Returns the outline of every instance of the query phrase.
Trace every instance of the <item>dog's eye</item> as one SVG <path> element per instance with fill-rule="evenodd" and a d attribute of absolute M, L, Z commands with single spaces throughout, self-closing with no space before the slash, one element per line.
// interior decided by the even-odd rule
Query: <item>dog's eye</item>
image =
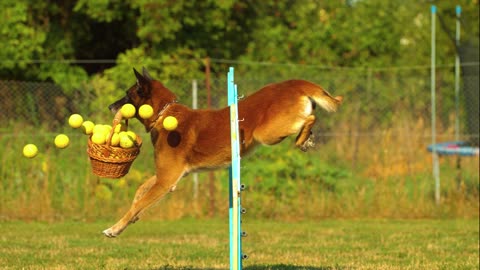
<path fill-rule="evenodd" d="M 138 96 L 143 98 L 144 96 L 144 92 L 141 86 L 137 86 L 136 93 Z"/>
<path fill-rule="evenodd" d="M 131 98 L 131 91 L 126 91 L 126 98 L 127 96 L 130 100 Z"/>

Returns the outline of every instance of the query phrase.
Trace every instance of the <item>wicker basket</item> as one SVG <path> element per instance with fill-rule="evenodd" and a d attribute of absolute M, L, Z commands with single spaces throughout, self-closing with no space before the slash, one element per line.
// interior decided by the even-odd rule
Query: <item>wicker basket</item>
<path fill-rule="evenodd" d="M 140 136 L 137 136 L 135 145 L 131 148 L 124 148 L 111 146 L 111 140 L 115 127 L 121 120 L 121 114 L 117 113 L 113 121 L 112 130 L 108 136 L 106 144 L 102 145 L 93 143 L 90 136 L 88 140 L 88 145 L 87 152 L 90 158 L 93 173 L 98 176 L 106 178 L 120 178 L 127 174 L 133 162 L 140 152 L 140 148 L 142 143 Z"/>

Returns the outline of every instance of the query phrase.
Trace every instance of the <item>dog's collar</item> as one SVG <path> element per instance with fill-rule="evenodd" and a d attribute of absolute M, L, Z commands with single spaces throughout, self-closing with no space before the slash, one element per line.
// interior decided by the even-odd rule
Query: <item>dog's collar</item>
<path fill-rule="evenodd" d="M 166 103 L 163 108 L 159 111 L 155 119 L 151 124 L 149 129 L 148 132 L 150 132 L 152 128 L 156 125 L 157 121 L 159 120 L 166 109 L 172 104 L 178 103 L 178 101 L 177 100 L 173 100 L 173 101 Z"/>

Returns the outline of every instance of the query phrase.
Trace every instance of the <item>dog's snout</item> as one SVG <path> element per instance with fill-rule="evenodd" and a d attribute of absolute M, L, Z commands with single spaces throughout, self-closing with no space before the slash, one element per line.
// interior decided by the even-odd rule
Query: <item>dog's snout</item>
<path fill-rule="evenodd" d="M 108 108 L 112 113 L 116 113 L 124 104 L 129 103 L 129 101 L 128 97 L 125 97 L 115 102 L 108 106 Z"/>
<path fill-rule="evenodd" d="M 115 105 L 115 103 L 114 103 L 110 105 L 109 104 L 108 108 L 112 113 L 116 113 L 118 110 Z"/>
<path fill-rule="evenodd" d="M 117 102 L 115 102 L 108 106 L 108 108 L 111 112 L 115 114 L 118 110 L 119 108 L 117 106 Z"/>

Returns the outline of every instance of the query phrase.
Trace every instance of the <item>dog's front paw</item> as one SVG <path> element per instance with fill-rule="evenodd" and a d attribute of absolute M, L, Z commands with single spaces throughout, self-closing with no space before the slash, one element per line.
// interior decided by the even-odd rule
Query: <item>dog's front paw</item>
<path fill-rule="evenodd" d="M 304 152 L 306 152 L 309 148 L 313 148 L 315 145 L 314 138 L 313 140 L 314 136 L 312 133 L 308 138 L 299 148 Z"/>
<path fill-rule="evenodd" d="M 115 233 L 112 229 L 113 228 L 111 228 L 104 230 L 103 233 L 106 237 L 110 238 L 114 238 L 119 235 L 117 234 L 119 233 Z"/>

